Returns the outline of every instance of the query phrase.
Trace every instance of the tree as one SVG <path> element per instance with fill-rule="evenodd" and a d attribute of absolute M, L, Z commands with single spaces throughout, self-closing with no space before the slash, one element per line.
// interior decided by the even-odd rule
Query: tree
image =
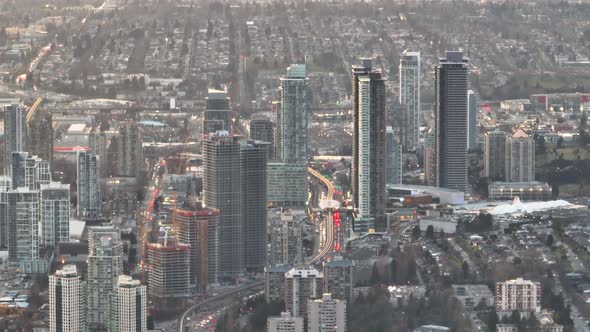
<path fill-rule="evenodd" d="M 488 312 L 486 319 L 486 324 L 488 328 L 488 331 L 496 331 L 496 327 L 499 322 L 499 318 L 495 310 L 492 310 Z"/>
<path fill-rule="evenodd" d="M 419 226 L 418 227 L 417 225 L 412 228 L 412 238 L 416 240 L 417 239 L 420 237 L 421 233 Z"/>
<path fill-rule="evenodd" d="M 373 265 L 370 279 L 370 283 L 371 285 L 375 285 L 379 283 L 381 280 L 378 267 L 376 261 Z"/>
<path fill-rule="evenodd" d="M 463 277 L 464 279 L 468 279 L 469 278 L 470 268 L 468 263 L 466 262 L 468 261 L 463 261 L 462 267 Z"/>
<path fill-rule="evenodd" d="M 275 302 L 267 303 L 262 295 L 251 300 L 248 300 L 247 304 L 249 308 L 252 308 L 253 312 L 248 318 L 249 324 L 252 329 L 256 331 L 264 330 L 268 316 L 279 316 L 282 311 L 284 311 L 285 306 L 285 302 Z"/>
<path fill-rule="evenodd" d="M 150 315 L 148 315 L 147 320 L 147 329 L 150 330 L 156 329 L 155 328 L 155 326 L 153 317 Z"/>
<path fill-rule="evenodd" d="M 546 244 L 548 247 L 552 247 L 553 245 L 554 239 L 552 234 L 549 234 L 546 238 Z"/>
<path fill-rule="evenodd" d="M 559 195 L 559 184 L 557 182 L 553 182 L 551 185 L 552 189 L 552 199 L 557 199 Z"/>
<path fill-rule="evenodd" d="M 426 230 L 426 237 L 432 239 L 434 238 L 434 229 L 433 225 L 429 225 Z"/>
<path fill-rule="evenodd" d="M 535 134 L 534 138 L 535 144 L 535 152 L 540 155 L 544 155 L 545 154 L 547 149 L 546 146 L 546 140 L 544 136 Z"/>
<path fill-rule="evenodd" d="M 521 319 L 521 316 L 518 310 L 513 310 L 509 318 L 510 323 L 513 324 L 519 324 Z"/>
<path fill-rule="evenodd" d="M 397 274 L 398 272 L 397 263 L 396 259 L 392 259 L 391 263 L 390 264 L 390 283 L 393 284 L 397 284 Z"/>

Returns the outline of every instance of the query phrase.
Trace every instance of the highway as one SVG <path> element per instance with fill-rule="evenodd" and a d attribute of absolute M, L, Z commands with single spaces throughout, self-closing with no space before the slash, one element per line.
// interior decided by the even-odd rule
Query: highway
<path fill-rule="evenodd" d="M 244 285 L 227 292 L 209 298 L 201 301 L 193 305 L 187 309 L 185 311 L 178 320 L 178 331 L 182 332 L 186 331 L 185 323 L 187 322 L 187 318 L 196 310 L 202 306 L 220 301 L 244 291 L 248 291 L 264 285 L 264 279 L 250 284 Z M 312 265 L 320 261 L 332 252 L 334 238 L 332 213 L 327 213 L 328 216 L 322 224 L 326 229 L 327 235 L 326 240 L 324 245 L 317 254 L 306 261 L 306 265 Z M 309 167 L 308 168 L 308 172 L 327 187 L 327 199 L 333 199 L 334 187 L 332 183 L 321 175 L 320 173 Z"/>
<path fill-rule="evenodd" d="M 307 264 L 311 265 L 319 261 L 330 253 L 332 252 L 334 237 L 333 220 L 333 216 L 331 212 L 327 213 L 327 219 L 321 224 L 326 230 L 326 242 L 318 254 L 310 259 Z M 333 198 L 334 188 L 333 184 L 322 175 L 310 167 L 308 167 L 308 172 L 327 187 L 327 199 L 332 200 Z"/>
<path fill-rule="evenodd" d="M 27 126 L 30 122 L 34 117 L 38 108 L 42 102 L 43 100 L 44 99 L 40 97 L 36 99 L 34 103 L 31 107 L 29 111 L 26 116 L 26 120 Z"/>

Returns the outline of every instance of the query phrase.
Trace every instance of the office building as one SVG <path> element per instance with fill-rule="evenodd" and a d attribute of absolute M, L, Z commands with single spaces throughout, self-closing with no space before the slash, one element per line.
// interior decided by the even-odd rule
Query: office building
<path fill-rule="evenodd" d="M 49 184 L 51 181 L 51 172 L 49 162 L 25 152 L 12 152 L 11 181 L 12 189 L 15 189 L 25 187 L 31 190 L 39 190 L 41 184 Z"/>
<path fill-rule="evenodd" d="M 229 97 L 227 96 L 227 92 L 221 90 L 209 89 L 206 99 L 206 106 L 203 115 L 202 121 L 203 134 L 206 135 L 220 131 L 226 131 L 230 133 L 233 133 L 232 125 L 233 123 Z"/>
<path fill-rule="evenodd" d="M 274 148 L 275 150 L 274 141 L 274 134 L 275 136 L 273 125 L 271 121 L 267 116 L 260 114 L 255 114 L 251 116 L 249 132 L 250 132 L 249 136 L 251 140 L 261 141 L 270 143 L 267 147 L 267 160 L 274 160 Z"/>
<path fill-rule="evenodd" d="M 468 72 L 467 61 L 463 56 L 462 52 L 447 51 L 445 58 L 441 58 L 439 64 L 435 70 L 435 153 L 434 174 L 436 181 L 436 186 L 451 189 L 468 192 L 467 171 L 467 156 L 468 144 L 467 140 L 468 130 Z"/>
<path fill-rule="evenodd" d="M 15 103 L 4 108 L 4 173 L 9 175 L 12 163 L 12 153 L 14 152 L 27 151 L 26 146 L 26 141 L 27 129 L 26 122 L 27 110 L 25 106 L 21 104 Z"/>
<path fill-rule="evenodd" d="M 484 157 L 485 161 L 484 168 L 485 176 L 491 181 L 507 181 L 510 173 L 509 152 L 509 143 L 508 136 L 505 132 L 498 130 L 488 132 L 485 136 L 485 150 Z"/>
<path fill-rule="evenodd" d="M 354 222 L 354 232 L 365 233 L 373 229 L 384 230 L 386 226 L 385 213 L 386 198 L 385 194 L 386 174 L 386 141 L 385 81 L 382 77 L 381 71 L 373 68 L 371 59 L 363 59 L 363 65 L 352 67 L 353 81 L 352 99 L 353 133 L 352 184 L 353 200 L 359 212 Z"/>
<path fill-rule="evenodd" d="M 107 236 L 101 238 L 98 246 L 93 249 L 93 253 L 87 257 L 88 271 L 87 280 L 87 294 L 88 298 L 87 303 L 87 323 L 89 328 L 95 330 L 103 330 L 108 327 L 109 319 L 109 298 L 116 284 L 118 277 L 124 273 L 123 266 L 123 256 L 121 256 L 123 244 L 120 242 L 116 242 Z"/>
<path fill-rule="evenodd" d="M 333 259 L 333 260 L 323 263 L 324 288 L 323 289 L 324 293 L 330 293 L 334 299 L 338 299 L 345 300 L 349 302 L 353 299 L 354 277 L 354 263 L 351 261 L 338 256 Z"/>
<path fill-rule="evenodd" d="M 193 209 L 179 209 L 173 210 L 173 216 L 176 220 L 178 241 L 183 244 L 189 245 L 190 258 L 189 269 L 189 276 L 191 287 L 196 287 L 199 291 L 204 291 L 208 285 L 217 283 L 219 239 L 218 229 L 220 213 L 219 209 L 204 208 L 200 204 Z"/>
<path fill-rule="evenodd" d="M 40 216 L 42 228 L 42 242 L 45 247 L 51 247 L 55 248 L 58 243 L 69 243 L 70 202 L 70 185 L 53 182 L 49 184 L 42 184 L 40 188 Z"/>
<path fill-rule="evenodd" d="M 477 127 L 477 117 L 479 109 L 479 100 L 477 93 L 470 89 L 468 92 L 468 151 L 473 151 L 477 150 L 477 138 L 478 134 Z"/>
<path fill-rule="evenodd" d="M 77 215 L 83 217 L 97 217 L 100 213 L 100 205 L 98 167 L 98 157 L 90 152 L 79 151 L 77 154 Z"/>
<path fill-rule="evenodd" d="M 273 265 L 298 265 L 303 263 L 304 258 L 302 241 L 303 237 L 303 230 L 304 222 L 307 217 L 305 210 L 291 210 L 283 208 L 281 209 L 272 210 L 269 215 L 269 223 L 270 243 L 271 247 L 269 261 Z"/>
<path fill-rule="evenodd" d="M 269 203 L 275 206 L 288 207 L 305 207 L 308 196 L 307 171 L 307 164 L 302 163 L 296 164 L 280 162 L 271 162 L 267 164 L 267 198 Z"/>
<path fill-rule="evenodd" d="M 146 286 L 141 284 L 139 280 L 135 280 L 125 274 L 118 277 L 116 285 L 110 297 L 110 308 L 109 331 L 114 332 L 125 332 L 132 331 L 143 332 L 147 331 L 147 295 Z"/>
<path fill-rule="evenodd" d="M 75 332 L 86 331 L 85 292 L 85 285 L 82 281 L 81 277 L 77 272 L 75 265 L 66 265 L 61 270 L 57 270 L 54 274 L 49 276 L 49 331 Z"/>
<path fill-rule="evenodd" d="M 144 170 L 144 162 L 142 146 L 143 140 L 142 131 L 136 122 L 124 122 L 119 129 L 119 134 L 117 138 L 117 157 L 116 161 L 117 165 L 117 176 L 138 177 Z"/>
<path fill-rule="evenodd" d="M 541 291 L 542 289 L 540 283 L 520 278 L 496 283 L 495 300 L 496 311 L 501 315 L 500 313 L 505 313 L 509 315 L 512 311 L 517 310 L 521 312 L 540 312 L 541 306 Z"/>
<path fill-rule="evenodd" d="M 323 286 L 322 278 L 323 278 L 322 274 L 313 267 L 300 267 L 298 268 L 293 268 L 285 274 L 285 298 L 286 310 L 290 312 L 295 317 L 306 316 L 308 311 L 308 300 L 311 299 L 320 297 Z"/>
<path fill-rule="evenodd" d="M 435 148 L 436 150 L 435 132 L 434 128 L 429 128 L 424 137 L 425 144 L 424 145 L 423 159 L 424 177 L 424 181 L 427 186 L 436 186 L 435 167 Z"/>
<path fill-rule="evenodd" d="M 510 181 L 515 182 L 530 182 L 535 181 L 535 144 L 533 139 L 521 129 L 519 129 L 511 136 L 510 143 Z"/>
<path fill-rule="evenodd" d="M 290 265 L 274 265 L 265 267 L 265 299 L 267 303 L 276 302 L 283 302 L 285 299 L 285 274 L 291 270 L 294 267 Z"/>
<path fill-rule="evenodd" d="M 241 147 L 237 136 L 232 136 L 226 131 L 220 131 L 205 138 L 203 145 L 205 174 L 203 190 L 204 204 L 208 207 L 219 209 L 220 213 L 219 220 L 219 263 L 218 267 L 219 277 L 233 277 L 243 273 L 243 251 L 244 247 L 243 234 L 243 200 L 242 193 L 243 181 L 241 169 Z"/>
<path fill-rule="evenodd" d="M 169 241 L 166 243 L 153 243 L 147 244 L 147 291 L 149 296 L 158 299 L 183 298 L 190 295 L 190 246 Z"/>
<path fill-rule="evenodd" d="M 413 151 L 418 147 L 419 139 L 419 128 L 420 124 L 419 120 L 420 106 L 420 52 L 411 52 L 406 50 L 402 54 L 399 67 L 399 75 L 400 85 L 399 102 L 403 107 L 401 117 L 402 124 L 400 127 L 402 130 L 400 137 L 401 144 L 405 151 Z"/>
<path fill-rule="evenodd" d="M 310 105 L 309 84 L 307 76 L 306 64 L 293 64 L 287 68 L 287 74 L 280 81 L 280 107 L 277 117 L 277 151 L 276 155 L 278 159 L 288 163 L 307 163 L 308 133 L 308 121 Z"/>
<path fill-rule="evenodd" d="M 388 126 L 386 129 L 386 140 L 387 168 L 386 173 L 387 184 L 401 184 L 403 172 L 402 171 L 403 167 L 402 152 L 402 146 L 399 141 L 392 127 Z"/>
<path fill-rule="evenodd" d="M 267 262 L 267 241 L 266 239 L 267 229 L 267 151 L 270 143 L 259 141 L 243 141 L 241 148 L 242 178 L 243 192 L 242 196 L 243 202 L 243 239 L 244 243 L 243 254 L 243 264 L 246 271 L 259 273 L 262 272 Z"/>
<path fill-rule="evenodd" d="M 267 322 L 267 332 L 304 332 L 304 322 L 303 318 L 299 317 L 292 317 L 289 312 L 281 312 L 281 317 L 268 317 Z"/>
<path fill-rule="evenodd" d="M 308 299 L 308 332 L 346 332 L 346 301 L 332 298 L 331 294 L 327 293 L 324 293 L 321 299 Z"/>

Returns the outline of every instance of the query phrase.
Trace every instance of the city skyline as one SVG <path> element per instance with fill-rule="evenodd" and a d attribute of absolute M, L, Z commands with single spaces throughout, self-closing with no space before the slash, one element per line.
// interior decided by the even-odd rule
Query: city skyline
<path fill-rule="evenodd" d="M 526 331 L 583 332 L 590 327 L 590 259 L 586 253 L 590 214 L 590 90 L 590 4 L 561 2 L 509 3 L 485 2 L 289 1 L 137 1 L 109 0 L 98 3 L 48 0 L 42 4 L 29 1 L 0 3 L 0 116 L 3 120 L 0 190 L 0 331 L 140 331 L 317 332 Z"/>

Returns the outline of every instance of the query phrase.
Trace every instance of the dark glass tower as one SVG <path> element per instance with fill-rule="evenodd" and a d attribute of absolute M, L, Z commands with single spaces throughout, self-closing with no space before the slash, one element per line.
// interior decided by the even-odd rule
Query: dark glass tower
<path fill-rule="evenodd" d="M 447 51 L 445 58 L 441 58 L 439 64 L 435 70 L 435 125 L 436 129 L 435 140 L 435 155 L 434 172 L 436 186 L 466 192 L 468 188 L 467 176 L 468 124 L 468 76 L 467 59 L 463 59 L 463 52 Z"/>

